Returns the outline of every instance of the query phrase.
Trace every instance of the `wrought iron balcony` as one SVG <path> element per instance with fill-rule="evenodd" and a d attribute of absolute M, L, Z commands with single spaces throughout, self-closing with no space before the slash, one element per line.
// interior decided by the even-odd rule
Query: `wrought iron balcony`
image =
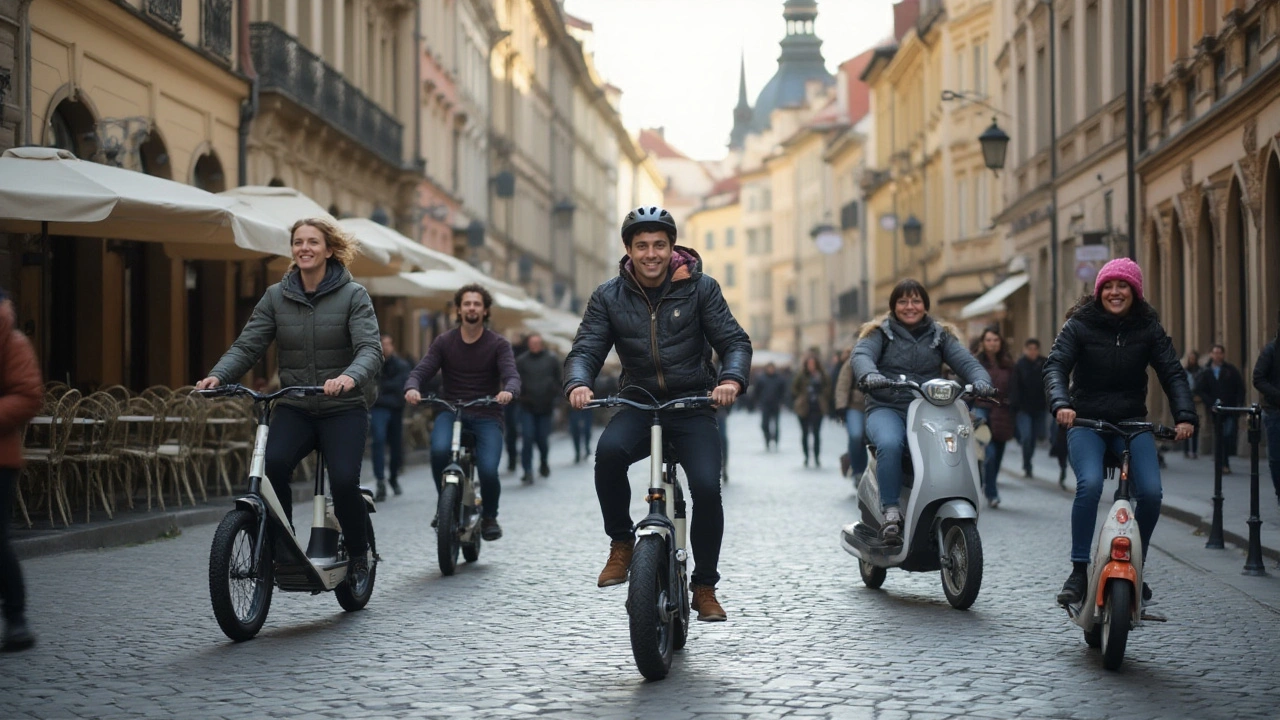
<path fill-rule="evenodd" d="M 225 60 L 229 60 L 231 55 L 232 39 L 232 15 L 233 5 L 232 0 L 205 0 L 203 7 L 201 42 L 204 49 Z"/>
<path fill-rule="evenodd" d="M 147 0 L 146 5 L 146 11 L 153 16 L 165 23 L 175 28 L 179 27 L 181 23 L 182 9 L 182 0 Z"/>
<path fill-rule="evenodd" d="M 271 23 L 251 23 L 250 30 L 253 61 L 263 92 L 279 92 L 394 165 L 401 166 L 403 129 L 400 123 L 346 80 L 344 76 L 278 26 Z"/>

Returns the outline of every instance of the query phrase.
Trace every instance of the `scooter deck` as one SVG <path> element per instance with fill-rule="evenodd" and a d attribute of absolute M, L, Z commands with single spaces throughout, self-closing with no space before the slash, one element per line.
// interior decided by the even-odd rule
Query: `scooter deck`
<path fill-rule="evenodd" d="M 859 522 L 854 525 L 852 534 L 847 530 L 842 529 L 842 539 L 847 551 L 850 547 L 868 555 L 868 562 L 878 559 L 887 560 L 900 552 L 903 546 L 901 542 L 890 544 L 884 542 L 877 532 L 864 523 Z"/>

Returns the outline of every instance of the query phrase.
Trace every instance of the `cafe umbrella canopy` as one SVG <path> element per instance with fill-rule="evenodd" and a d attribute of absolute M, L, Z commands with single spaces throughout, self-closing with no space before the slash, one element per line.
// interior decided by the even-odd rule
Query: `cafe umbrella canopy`
<path fill-rule="evenodd" d="M 288 231 L 263 220 L 236 199 L 216 195 L 194 187 L 137 172 L 78 159 L 66 150 L 38 147 L 20 147 L 7 150 L 0 157 L 0 232 L 41 234 L 43 246 L 47 246 L 49 234 L 165 243 L 186 251 L 181 256 L 211 259 L 235 259 L 268 255 L 289 256 Z"/>

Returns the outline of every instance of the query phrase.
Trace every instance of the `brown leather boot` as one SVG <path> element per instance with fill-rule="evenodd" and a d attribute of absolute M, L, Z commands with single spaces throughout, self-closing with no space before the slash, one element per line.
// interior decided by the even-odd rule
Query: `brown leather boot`
<path fill-rule="evenodd" d="M 722 607 L 716 599 L 714 587 L 692 584 L 693 597 L 691 605 L 692 609 L 698 611 L 697 620 L 711 622 L 727 621 L 727 615 Z"/>
<path fill-rule="evenodd" d="M 629 568 L 634 548 L 634 541 L 612 541 L 610 547 L 610 554 L 605 566 L 598 578 L 598 587 L 607 587 L 617 585 L 626 582 Z"/>

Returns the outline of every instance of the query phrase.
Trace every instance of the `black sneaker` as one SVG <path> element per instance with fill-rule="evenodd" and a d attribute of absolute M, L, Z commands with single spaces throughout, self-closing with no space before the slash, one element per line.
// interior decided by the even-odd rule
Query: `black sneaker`
<path fill-rule="evenodd" d="M 503 534 L 502 530 L 496 518 L 483 518 L 481 521 L 481 536 L 486 541 L 495 541 L 501 538 Z"/>
<path fill-rule="evenodd" d="M 349 559 L 346 579 L 353 587 L 359 587 L 363 585 L 367 579 L 369 574 L 368 555 L 367 550 L 354 556 Z"/>
<path fill-rule="evenodd" d="M 433 528 L 437 528 L 438 524 L 438 514 L 434 515 L 430 525 L 432 529 Z"/>
<path fill-rule="evenodd" d="M 394 474 L 389 478 L 388 482 L 393 491 L 394 495 L 398 496 L 402 495 L 402 489 L 398 481 L 398 479 Z"/>
<path fill-rule="evenodd" d="M 1 649 L 5 652 L 15 652 L 25 650 L 34 646 L 35 638 L 25 620 L 10 621 L 6 627 Z"/>
<path fill-rule="evenodd" d="M 526 472 L 522 477 L 522 483 L 525 485 L 532 485 L 534 482 L 534 475 L 530 472 Z"/>
<path fill-rule="evenodd" d="M 1063 606 L 1080 603 L 1087 589 L 1088 583 L 1088 578 L 1085 572 L 1074 570 L 1065 582 L 1060 592 L 1057 596 L 1058 604 Z"/>
<path fill-rule="evenodd" d="M 545 462 L 540 465 L 539 472 L 540 476 L 544 478 L 548 477 L 550 474 L 550 468 Z"/>
<path fill-rule="evenodd" d="M 1142 590 L 1142 599 L 1144 603 L 1150 602 L 1152 597 L 1152 592 L 1148 584 L 1144 580 Z"/>
<path fill-rule="evenodd" d="M 376 502 L 381 502 L 385 500 L 387 496 L 386 487 L 384 483 L 380 481 L 377 486 L 376 492 L 374 498 Z"/>

